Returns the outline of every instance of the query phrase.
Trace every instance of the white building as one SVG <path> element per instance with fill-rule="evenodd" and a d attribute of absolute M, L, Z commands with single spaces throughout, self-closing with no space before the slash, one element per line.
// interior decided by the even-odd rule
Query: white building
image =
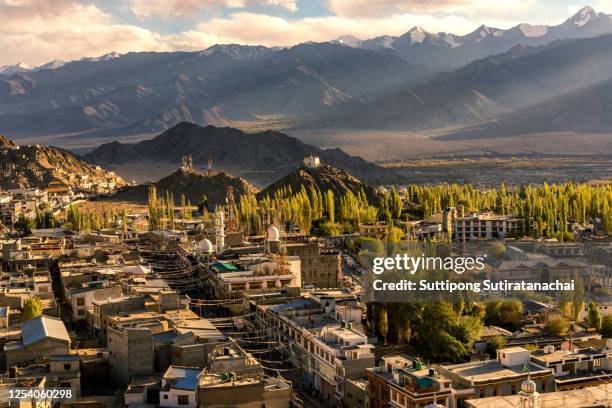
<path fill-rule="evenodd" d="M 197 408 L 197 391 L 201 372 L 200 368 L 190 367 L 174 366 L 170 365 L 162 377 L 162 387 L 160 391 L 160 407 L 178 407 Z"/>
<path fill-rule="evenodd" d="M 318 168 L 320 165 L 320 158 L 311 154 L 312 155 L 305 156 L 303 162 L 306 167 L 313 168 Z"/>

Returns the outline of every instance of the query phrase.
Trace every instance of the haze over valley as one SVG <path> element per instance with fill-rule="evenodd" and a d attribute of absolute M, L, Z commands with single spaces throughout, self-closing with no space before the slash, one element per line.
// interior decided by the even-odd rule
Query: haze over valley
<path fill-rule="evenodd" d="M 312 151 L 359 177 L 381 180 L 399 173 L 366 162 L 387 166 L 416 160 L 553 156 L 597 161 L 612 155 L 612 17 L 586 6 L 558 25 L 519 24 L 507 30 L 482 25 L 469 34 L 432 33 L 416 26 L 402 35 L 360 39 L 348 34 L 328 42 L 307 42 L 285 47 L 226 44 L 195 51 L 109 53 L 100 57 L 66 61 L 53 61 L 34 68 L 22 63 L 0 67 L 0 133 L 20 144 L 49 144 L 71 149 L 91 162 L 113 168 L 130 181 L 166 176 L 182 156 L 192 150 L 197 166 L 212 158 L 218 167 L 245 176 L 259 172 L 249 180 L 262 186 L 296 167 L 302 155 Z M 156 144 L 157 136 L 173 128 L 171 148 Z M 175 127 L 184 122 L 210 127 L 198 136 L 184 127 Z M 247 158 L 236 154 L 236 146 L 249 146 Z M 236 134 L 246 144 L 236 145 L 225 138 Z M 280 166 L 286 166 L 286 170 L 263 174 Z M 280 148 L 280 139 L 291 144 Z M 600 177 L 609 177 L 604 168 Z"/>

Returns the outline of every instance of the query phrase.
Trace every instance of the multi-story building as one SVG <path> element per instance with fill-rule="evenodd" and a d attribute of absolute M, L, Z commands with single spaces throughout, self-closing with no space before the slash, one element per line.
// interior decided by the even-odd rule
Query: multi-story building
<path fill-rule="evenodd" d="M 129 327 L 117 328 L 107 327 L 107 345 L 109 352 L 109 370 L 114 380 L 120 384 L 127 385 L 134 376 L 138 374 L 151 374 L 154 369 L 154 350 L 151 332 L 148 328 L 134 327 Z"/>
<path fill-rule="evenodd" d="M 301 282 L 303 287 L 328 288 L 335 288 L 338 286 L 341 274 L 341 260 L 339 251 L 326 249 L 317 239 L 310 239 L 303 242 L 292 242 L 285 245 L 288 255 L 293 256 L 298 256 L 301 261 Z"/>
<path fill-rule="evenodd" d="M 582 279 L 586 288 L 590 287 L 593 282 L 589 273 L 589 266 L 587 262 L 581 259 L 565 258 L 557 259 L 547 258 L 541 259 L 533 259 L 522 261 L 505 261 L 499 266 L 494 274 L 495 279 L 501 281 L 506 280 L 512 282 L 519 282 L 523 281 L 532 283 L 545 282 L 566 281 Z"/>
<path fill-rule="evenodd" d="M 481 213 L 461 214 L 451 217 L 452 221 L 452 234 L 453 238 L 456 242 L 467 241 L 477 239 L 489 239 L 498 238 L 502 239 L 506 237 L 517 229 L 519 225 L 519 219 L 510 215 L 500 215 L 489 212 Z"/>
<path fill-rule="evenodd" d="M 377 239 L 383 239 L 387 236 L 388 230 L 388 225 L 384 222 L 376 222 L 372 224 L 359 224 L 359 234 L 364 237 L 372 238 Z"/>
<path fill-rule="evenodd" d="M 496 359 L 452 365 L 443 365 L 439 367 L 441 373 L 452 381 L 454 400 L 458 408 L 466 407 L 466 400 L 495 396 L 514 395 L 520 391 L 522 382 L 530 377 L 539 392 L 555 391 L 555 383 L 552 369 L 541 367 L 530 362 L 531 354 L 529 350 L 519 347 L 512 347 L 498 350 Z"/>
<path fill-rule="evenodd" d="M 561 390 L 576 389 L 608 382 L 612 382 L 612 349 L 608 346 L 600 349 L 588 348 L 579 349 L 570 344 L 569 347 L 564 347 L 560 350 L 555 348 L 555 346 L 547 346 L 531 355 L 531 363 L 535 366 L 552 370 L 555 380 L 555 388 L 557 391 Z M 608 340 L 608 345 L 612 345 L 612 341 Z"/>
<path fill-rule="evenodd" d="M 109 282 L 105 281 L 93 281 L 95 282 L 90 282 L 83 287 L 75 287 L 68 291 L 68 300 L 72 308 L 73 320 L 75 321 L 87 319 L 87 311 L 92 309 L 94 300 L 104 300 L 122 297 L 122 291 L 120 286 L 116 285 L 109 285 Z"/>
<path fill-rule="evenodd" d="M 300 258 L 296 256 L 288 256 L 255 254 L 242 256 L 227 260 L 221 260 L 213 262 L 205 267 L 205 275 L 211 286 L 212 294 L 218 298 L 223 298 L 239 296 L 243 293 L 273 291 L 283 288 L 301 288 L 301 265 Z"/>
<path fill-rule="evenodd" d="M 369 368 L 365 370 L 368 381 L 367 396 L 369 408 L 397 407 L 410 408 L 416 408 L 428 406 L 435 403 L 446 407 L 450 406 L 453 392 L 451 380 L 442 375 L 437 369 L 423 365 L 420 360 L 400 355 L 383 357 L 381 365 L 377 367 Z"/>
<path fill-rule="evenodd" d="M 357 328 L 359 322 L 336 320 L 335 305 L 350 302 L 356 303 L 355 299 L 345 292 L 339 291 L 322 291 L 290 299 L 264 301 L 251 300 L 251 305 L 256 315 L 256 329 L 269 332 L 270 336 L 278 342 L 280 347 L 286 348 L 294 365 L 300 369 L 301 375 L 300 380 L 307 389 L 313 390 L 325 404 L 334 405 L 341 402 L 344 395 L 344 379 L 349 378 L 356 379 L 362 377 L 364 369 L 374 366 L 374 345 L 369 343 L 367 335 Z"/>

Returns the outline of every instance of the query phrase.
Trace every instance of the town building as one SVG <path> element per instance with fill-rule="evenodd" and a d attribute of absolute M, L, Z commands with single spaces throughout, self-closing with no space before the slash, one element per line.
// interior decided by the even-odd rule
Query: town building
<path fill-rule="evenodd" d="M 33 318 L 21 324 L 21 337 L 20 341 L 7 343 L 4 347 L 7 366 L 36 361 L 47 358 L 51 355 L 64 355 L 69 354 L 71 340 L 64 324 L 61 319 L 43 315 Z"/>
<path fill-rule="evenodd" d="M 193 408 L 197 407 L 197 400 L 199 379 L 203 369 L 195 367 L 171 366 L 163 373 L 161 380 L 162 381 L 160 395 L 160 407 L 168 407 L 177 408 L 182 407 Z"/>
<path fill-rule="evenodd" d="M 322 243 L 315 239 L 309 239 L 304 242 L 293 242 L 285 244 L 286 251 L 289 256 L 298 256 L 301 262 L 301 281 L 302 287 L 327 288 L 334 288 L 338 287 L 341 275 L 341 259 L 338 250 L 326 249 Z"/>
<path fill-rule="evenodd" d="M 333 405 L 341 402 L 344 395 L 344 379 L 349 378 L 356 379 L 362 377 L 364 369 L 374 366 L 374 345 L 370 343 L 367 335 L 358 329 L 359 321 L 340 321 L 336 319 L 335 309 L 338 304 L 357 303 L 353 296 L 343 291 L 318 291 L 307 295 L 282 301 L 276 300 L 264 301 L 251 300 L 251 305 L 256 315 L 256 330 L 264 330 L 274 328 L 270 335 L 280 346 L 289 347 L 290 359 L 296 366 L 301 368 L 303 384 L 314 391 L 325 404 Z"/>
<path fill-rule="evenodd" d="M 365 371 L 368 382 L 367 395 L 369 408 L 395 407 L 415 408 L 427 406 L 431 404 L 440 404 L 445 407 L 450 407 L 453 393 L 451 380 L 441 374 L 437 369 L 425 365 L 418 359 L 400 355 L 383 357 L 380 366 L 366 369 Z"/>
<path fill-rule="evenodd" d="M 474 361 L 460 364 L 439 366 L 440 373 L 451 380 L 454 391 L 454 400 L 458 407 L 465 406 L 464 402 L 476 398 L 484 398 L 494 396 L 517 395 L 521 389 L 521 385 L 528 377 L 533 380 L 539 392 L 548 392 L 556 390 L 553 372 L 552 368 L 544 368 L 531 363 L 531 351 L 521 347 L 512 347 L 498 350 L 496 359 L 481 361 Z"/>

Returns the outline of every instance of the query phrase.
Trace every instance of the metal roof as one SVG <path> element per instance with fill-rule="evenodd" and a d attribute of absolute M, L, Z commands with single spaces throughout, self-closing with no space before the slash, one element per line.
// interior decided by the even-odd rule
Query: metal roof
<path fill-rule="evenodd" d="M 173 381 L 172 388 L 184 389 L 187 390 L 196 390 L 198 386 L 199 379 L 199 375 L 202 370 L 198 368 L 189 367 L 173 366 L 169 366 L 165 373 L 164 372 L 163 378 L 169 381 Z"/>
<path fill-rule="evenodd" d="M 51 338 L 68 342 L 70 342 L 70 338 L 63 322 L 59 319 L 43 315 L 29 320 L 22 324 L 22 342 L 25 347 L 46 338 Z"/>

